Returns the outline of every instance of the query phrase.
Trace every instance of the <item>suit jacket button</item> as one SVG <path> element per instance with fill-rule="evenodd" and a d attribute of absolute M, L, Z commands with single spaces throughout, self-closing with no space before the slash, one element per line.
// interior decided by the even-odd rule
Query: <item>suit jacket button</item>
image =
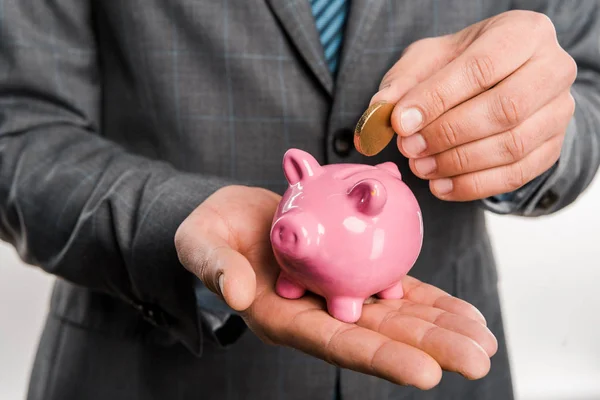
<path fill-rule="evenodd" d="M 341 157 L 346 157 L 352 152 L 354 145 L 353 146 L 354 132 L 350 129 L 345 128 L 339 130 L 334 134 L 333 143 L 333 149 L 336 154 Z"/>
<path fill-rule="evenodd" d="M 552 191 L 548 191 L 547 193 L 543 195 L 538 203 L 538 207 L 544 209 L 548 209 L 554 205 L 557 201 L 558 199 L 558 195 Z"/>

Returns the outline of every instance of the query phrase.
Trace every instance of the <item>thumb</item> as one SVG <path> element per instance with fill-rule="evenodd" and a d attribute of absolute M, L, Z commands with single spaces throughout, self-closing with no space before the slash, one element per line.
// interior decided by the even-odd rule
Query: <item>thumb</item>
<path fill-rule="evenodd" d="M 240 312 L 246 310 L 252 303 L 255 297 L 256 289 L 256 275 L 249 261 L 240 253 L 231 247 L 229 243 L 214 233 L 199 234 L 195 233 L 179 239 L 178 253 L 182 264 L 202 281 L 207 288 L 222 297 L 229 307 Z"/>
<path fill-rule="evenodd" d="M 441 36 L 443 37 L 427 38 L 416 41 L 406 48 L 401 57 L 385 75 L 380 83 L 379 90 L 372 98 L 369 105 L 382 101 L 395 104 L 412 88 L 432 75 L 438 70 L 450 62 L 453 57 L 453 46 L 450 45 L 450 40 L 449 36 Z"/>

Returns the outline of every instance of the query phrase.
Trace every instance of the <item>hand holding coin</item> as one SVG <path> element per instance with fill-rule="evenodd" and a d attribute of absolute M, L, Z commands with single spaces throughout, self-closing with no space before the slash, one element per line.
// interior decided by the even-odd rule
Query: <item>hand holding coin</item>
<path fill-rule="evenodd" d="M 480 22 L 454 34 L 420 40 L 409 46 L 399 60 L 387 73 L 356 129 L 355 144 L 358 151 L 369 156 L 377 154 L 390 142 L 394 132 L 398 134 L 398 149 L 409 161 L 410 168 L 416 176 L 430 181 L 430 191 L 440 199 L 454 201 L 472 201 L 515 191 L 550 169 L 560 156 L 566 131 L 574 112 L 575 103 L 570 89 L 577 76 L 577 65 L 571 56 L 561 48 L 551 20 L 545 15 L 529 11 L 509 11 Z"/>

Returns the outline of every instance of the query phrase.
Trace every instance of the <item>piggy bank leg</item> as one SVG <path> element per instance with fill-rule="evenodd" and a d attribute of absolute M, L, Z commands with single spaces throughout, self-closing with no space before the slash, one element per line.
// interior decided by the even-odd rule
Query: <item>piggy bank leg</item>
<path fill-rule="evenodd" d="M 398 299 L 402 298 L 404 294 L 402 284 L 402 282 L 398 282 L 392 286 L 378 293 L 377 296 L 382 299 Z"/>
<path fill-rule="evenodd" d="M 341 321 L 349 323 L 355 323 L 360 318 L 364 299 L 360 298 L 344 297 L 334 297 L 327 299 L 327 307 L 330 314 L 335 318 Z"/>
<path fill-rule="evenodd" d="M 288 278 L 284 272 L 281 272 L 277 281 L 276 286 L 276 291 L 279 296 L 289 299 L 295 299 L 299 298 L 303 296 L 306 289 L 293 282 Z"/>

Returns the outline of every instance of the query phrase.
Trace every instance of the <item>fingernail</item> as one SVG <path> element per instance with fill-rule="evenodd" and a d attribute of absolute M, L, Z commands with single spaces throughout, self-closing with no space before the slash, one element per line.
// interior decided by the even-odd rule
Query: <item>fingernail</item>
<path fill-rule="evenodd" d="M 415 132 L 420 126 L 423 121 L 423 117 L 421 113 L 418 109 L 414 108 L 409 108 L 409 109 L 402 111 L 400 119 L 401 124 L 403 131 L 407 134 L 411 134 Z"/>
<path fill-rule="evenodd" d="M 221 295 L 224 295 L 224 274 L 221 274 L 218 279 L 219 290 L 220 290 Z"/>
<path fill-rule="evenodd" d="M 426 150 L 427 146 L 425 140 L 421 134 L 415 134 L 408 137 L 402 139 L 402 147 L 405 152 L 410 156 L 416 156 Z"/>
<path fill-rule="evenodd" d="M 433 187 L 433 191 L 440 195 L 445 195 L 449 193 L 453 190 L 453 183 L 451 179 L 443 178 L 445 179 L 440 179 L 431 181 L 431 183 Z"/>
<path fill-rule="evenodd" d="M 430 173 L 434 172 L 437 167 L 436 161 L 434 157 L 427 157 L 423 158 L 414 160 L 414 166 L 418 173 L 425 176 L 430 174 Z"/>

